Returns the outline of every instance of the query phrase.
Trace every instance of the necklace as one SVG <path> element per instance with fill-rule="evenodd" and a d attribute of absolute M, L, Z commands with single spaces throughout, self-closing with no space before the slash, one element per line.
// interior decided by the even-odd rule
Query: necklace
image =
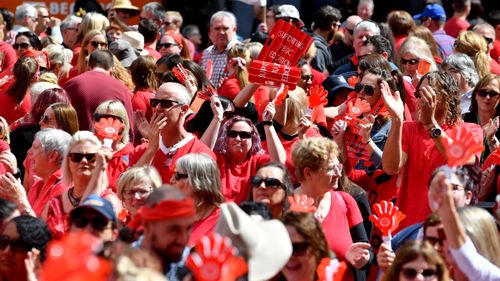
<path fill-rule="evenodd" d="M 81 200 L 81 197 L 76 197 L 74 194 L 74 187 L 73 187 L 68 190 L 68 198 L 70 202 L 73 207 L 77 207 L 79 204 Z"/>

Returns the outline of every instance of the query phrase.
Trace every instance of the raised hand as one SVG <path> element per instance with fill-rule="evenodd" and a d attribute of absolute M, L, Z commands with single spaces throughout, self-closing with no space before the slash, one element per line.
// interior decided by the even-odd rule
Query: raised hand
<path fill-rule="evenodd" d="M 167 124 L 168 122 L 167 117 L 162 113 L 160 113 L 154 112 L 149 124 L 150 130 L 149 139 L 150 145 L 157 147 L 155 148 L 159 148 L 160 132 Z"/>
<path fill-rule="evenodd" d="M 215 95 L 210 97 L 210 103 L 213 114 L 218 120 L 222 120 L 224 111 L 224 108 L 223 108 L 219 98 Z"/>
<path fill-rule="evenodd" d="M 392 117 L 398 118 L 403 121 L 404 111 L 404 105 L 401 99 L 399 91 L 394 92 L 394 95 L 392 92 L 387 82 L 383 80 L 380 84 L 381 91 L 381 95 L 385 106 L 388 111 Z"/>
<path fill-rule="evenodd" d="M 0 197 L 8 199 L 14 203 L 19 206 L 29 206 L 29 205 L 25 188 L 22 185 L 11 173 L 7 173 L 0 176 Z"/>
<path fill-rule="evenodd" d="M 418 100 L 419 104 L 419 121 L 424 125 L 431 124 L 436 122 L 434 117 L 437 103 L 436 93 L 430 86 L 426 86 L 420 88 L 416 93 L 421 96 Z"/>
<path fill-rule="evenodd" d="M 289 209 L 292 211 L 297 212 L 313 213 L 316 212 L 316 208 L 314 205 L 314 199 L 304 194 L 295 194 L 292 196 L 288 196 L 288 201 L 290 205 Z"/>
<path fill-rule="evenodd" d="M 377 262 L 381 270 L 385 272 L 393 263 L 395 258 L 395 254 L 387 245 L 383 244 L 381 244 L 377 256 Z"/>
<path fill-rule="evenodd" d="M 262 119 L 264 121 L 269 121 L 273 120 L 274 116 L 276 112 L 275 106 L 274 102 L 269 102 L 266 107 L 264 111 L 263 110 Z"/>
<path fill-rule="evenodd" d="M 362 120 L 366 122 L 364 123 L 358 123 L 357 127 L 359 128 L 357 134 L 362 137 L 361 142 L 363 143 L 367 143 L 371 138 L 371 132 L 373 125 L 375 121 L 375 117 L 372 115 L 368 115 Z"/>
<path fill-rule="evenodd" d="M 286 99 L 289 89 L 288 85 L 282 84 L 281 83 L 281 87 L 277 90 L 276 95 L 274 99 L 275 104 L 279 106 L 283 105 L 282 104 Z"/>
<path fill-rule="evenodd" d="M 489 121 L 487 123 L 482 126 L 483 132 L 486 139 L 489 140 L 493 139 L 494 136 L 499 127 L 499 118 L 498 116 L 490 120 L 489 118 Z"/>
<path fill-rule="evenodd" d="M 299 121 L 298 131 L 299 139 L 303 139 L 304 138 L 307 131 L 313 124 L 311 121 L 311 120 L 310 116 L 303 116 Z"/>
<path fill-rule="evenodd" d="M 345 139 L 345 133 L 347 129 L 347 122 L 343 120 L 339 119 L 333 124 L 331 132 L 333 136 L 333 139 L 338 143 L 343 143 Z"/>

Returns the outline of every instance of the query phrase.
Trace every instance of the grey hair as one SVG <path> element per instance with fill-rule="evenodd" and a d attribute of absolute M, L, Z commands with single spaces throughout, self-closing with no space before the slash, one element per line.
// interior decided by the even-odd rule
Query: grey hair
<path fill-rule="evenodd" d="M 73 137 L 68 133 L 59 129 L 47 128 L 37 132 L 34 139 L 39 141 L 45 153 L 47 154 L 54 151 L 58 153 L 58 157 L 57 162 L 60 165 L 63 161 L 65 153 Z"/>
<path fill-rule="evenodd" d="M 355 34 L 362 31 L 370 31 L 374 34 L 372 35 L 380 35 L 380 29 L 377 24 L 371 21 L 362 21 L 358 23 L 354 29 L 353 35 L 354 34 Z"/>
<path fill-rule="evenodd" d="M 447 66 L 454 69 L 459 70 L 461 74 L 467 81 L 470 87 L 475 87 L 479 80 L 479 76 L 477 72 L 473 61 L 468 55 L 461 53 L 455 53 L 445 58 L 442 63 L 441 67 Z"/>
<path fill-rule="evenodd" d="M 181 104 L 185 104 L 189 105 L 191 100 L 190 95 L 187 89 L 184 85 L 178 83 L 172 82 L 166 82 L 160 86 L 157 92 L 160 92 L 161 90 L 165 90 L 172 87 L 174 89 L 170 89 L 168 90 L 172 90 L 178 94 L 178 102 Z"/>
<path fill-rule="evenodd" d="M 101 149 L 102 144 L 98 138 L 90 131 L 78 131 L 73 135 L 72 139 L 67 148 L 65 154 L 64 152 L 64 157 L 62 165 L 63 174 L 62 179 L 63 177 L 63 183 L 69 186 L 71 185 L 73 180 L 71 172 L 69 166 L 69 154 L 72 148 L 76 145 L 83 142 L 87 141 L 98 147 L 96 149 Z"/>
<path fill-rule="evenodd" d="M 493 38 L 497 37 L 496 36 L 496 32 L 495 27 L 486 22 L 484 23 L 480 23 L 476 25 L 471 29 L 474 31 L 476 31 L 481 28 L 485 28 L 488 29 L 493 32 Z"/>
<path fill-rule="evenodd" d="M 16 7 L 15 17 L 17 20 L 21 20 L 25 17 L 27 16 L 36 18 L 38 13 L 36 9 L 33 5 L 26 3 Z"/>
<path fill-rule="evenodd" d="M 151 2 L 146 4 L 145 4 L 142 9 L 145 11 L 151 12 L 153 15 L 155 20 L 161 20 L 163 23 L 165 19 L 165 10 L 161 3 L 155 2 Z"/>
<path fill-rule="evenodd" d="M 137 167 L 133 167 L 127 170 L 121 174 L 117 182 L 116 187 L 118 197 L 123 201 L 123 192 L 128 188 L 146 179 L 151 182 L 151 186 L 154 190 L 162 185 L 162 181 L 161 177 L 158 172 L 154 167 L 150 166 L 141 166 Z"/>
<path fill-rule="evenodd" d="M 73 56 L 73 52 L 69 49 L 65 48 L 61 45 L 51 44 L 44 48 L 48 55 L 48 59 L 51 65 L 60 65 L 61 69 L 59 75 L 58 73 L 58 78 L 61 78 L 62 75 L 66 75 L 71 69 L 71 65 L 70 63 Z"/>
<path fill-rule="evenodd" d="M 66 29 L 69 28 L 77 28 L 78 24 L 80 24 L 82 20 L 83 19 L 74 15 L 69 15 L 61 22 L 60 27 L 61 31 Z"/>
<path fill-rule="evenodd" d="M 237 23 L 235 15 L 233 13 L 226 11 L 218 11 L 211 16 L 210 21 L 210 26 L 212 26 L 214 21 L 218 20 L 225 17 L 226 18 L 228 18 L 230 22 L 232 27 L 236 27 Z"/>
<path fill-rule="evenodd" d="M 373 0 L 359 0 L 358 7 L 362 4 L 363 4 L 365 3 L 370 4 L 372 9 L 374 8 L 374 4 Z"/>

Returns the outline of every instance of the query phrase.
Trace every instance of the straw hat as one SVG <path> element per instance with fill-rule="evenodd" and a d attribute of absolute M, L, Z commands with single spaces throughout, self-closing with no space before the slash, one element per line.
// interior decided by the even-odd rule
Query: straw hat
<path fill-rule="evenodd" d="M 121 40 L 122 39 L 129 42 L 131 46 L 137 50 L 141 56 L 145 56 L 150 54 L 149 53 L 148 51 L 144 49 L 144 37 L 141 33 L 134 31 L 127 31 L 122 34 Z"/>
<path fill-rule="evenodd" d="M 139 14 L 140 14 L 140 9 L 137 7 L 132 5 L 131 1 L 127 0 L 113 0 L 111 5 L 111 9 L 114 9 L 127 10 L 127 11 L 131 16 L 135 16 Z"/>

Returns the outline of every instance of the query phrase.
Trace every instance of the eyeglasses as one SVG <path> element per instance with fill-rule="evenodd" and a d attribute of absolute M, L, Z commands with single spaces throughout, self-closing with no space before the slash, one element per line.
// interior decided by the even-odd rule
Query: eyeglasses
<path fill-rule="evenodd" d="M 375 88 L 374 87 L 370 85 L 366 85 L 361 83 L 356 83 L 354 90 L 355 92 L 359 94 L 360 93 L 363 91 L 367 96 L 373 96 L 375 92 Z"/>
<path fill-rule="evenodd" d="M 343 165 L 342 163 L 338 163 L 333 165 L 332 165 L 326 168 L 321 167 L 318 169 L 326 172 L 328 173 L 331 172 L 338 170 L 336 171 L 341 171 L 343 169 Z"/>
<path fill-rule="evenodd" d="M 275 178 L 270 177 L 266 178 L 262 178 L 257 176 L 255 176 L 251 178 L 250 184 L 252 187 L 257 188 L 261 186 L 261 185 L 263 181 L 266 188 L 271 188 L 275 189 L 279 188 L 283 186 L 283 183 L 279 180 Z"/>
<path fill-rule="evenodd" d="M 41 121 L 45 124 L 49 124 L 50 120 L 50 118 L 46 115 L 44 114 L 41 119 Z"/>
<path fill-rule="evenodd" d="M 108 46 L 109 45 L 105 42 L 91 41 L 90 44 L 95 48 L 100 48 L 102 46 L 103 48 L 107 48 Z"/>
<path fill-rule="evenodd" d="M 152 187 L 148 187 L 147 189 L 140 189 L 140 188 L 128 190 L 123 192 L 123 196 L 125 199 L 129 199 L 133 198 L 137 195 L 139 195 L 140 198 L 143 198 L 150 194 L 152 190 Z"/>
<path fill-rule="evenodd" d="M 79 163 L 85 158 L 88 162 L 92 163 L 95 162 L 96 158 L 96 154 L 94 153 L 70 153 L 69 156 L 70 160 L 75 163 Z"/>
<path fill-rule="evenodd" d="M 500 95 L 500 93 L 496 92 L 492 90 L 491 90 L 482 89 L 477 91 L 477 95 L 484 98 L 487 96 L 491 97 L 489 98 L 494 98 Z"/>
<path fill-rule="evenodd" d="M 164 99 L 160 99 L 152 98 L 150 100 L 151 107 L 156 108 L 159 104 L 161 108 L 168 109 L 175 105 L 177 105 L 180 103 L 177 101 Z"/>
<path fill-rule="evenodd" d="M 164 48 L 169 48 L 174 46 L 178 46 L 178 44 L 176 43 L 162 43 L 158 45 L 159 47 L 159 49 Z"/>
<path fill-rule="evenodd" d="M 313 76 L 312 74 L 308 75 L 301 75 L 301 79 L 305 81 L 309 81 L 310 79 L 312 82 Z"/>
<path fill-rule="evenodd" d="M 415 65 L 419 63 L 419 59 L 410 59 L 406 60 L 408 59 L 401 58 L 401 64 L 405 65 L 408 64 Z"/>
<path fill-rule="evenodd" d="M 76 226 L 78 228 L 85 228 L 90 222 L 90 224 L 94 230 L 101 231 L 105 230 L 108 226 L 109 225 L 109 221 L 107 219 L 103 218 L 93 217 L 94 218 L 84 217 L 79 217 L 72 220 L 72 225 Z"/>
<path fill-rule="evenodd" d="M 29 43 L 15 43 L 14 45 L 13 43 L 13 48 L 16 50 L 20 48 L 22 49 L 26 49 L 30 47 L 32 45 Z"/>
<path fill-rule="evenodd" d="M 239 135 L 240 139 L 251 139 L 253 133 L 245 131 L 241 131 L 229 130 L 227 134 L 228 137 L 231 138 L 237 138 Z"/>
<path fill-rule="evenodd" d="M 487 44 L 492 44 L 494 40 L 493 38 L 489 38 L 489 37 L 484 36 L 482 37 L 486 40 Z"/>
<path fill-rule="evenodd" d="M 298 242 L 292 243 L 293 252 L 292 253 L 293 256 L 301 256 L 305 254 L 310 245 L 309 244 L 307 241 L 302 241 L 304 242 Z"/>
<path fill-rule="evenodd" d="M 107 119 L 110 118 L 120 120 L 123 124 L 123 120 L 119 117 L 114 115 L 108 114 L 103 114 L 95 113 L 93 116 L 95 121 L 99 121 L 103 118 Z"/>
<path fill-rule="evenodd" d="M 21 240 L 17 239 L 10 239 L 8 236 L 4 235 L 0 235 L 0 250 L 5 250 L 9 245 L 12 252 L 29 251 L 32 247 L 29 246 L 24 244 Z"/>
<path fill-rule="evenodd" d="M 182 179 L 186 179 L 188 178 L 188 174 L 178 173 L 180 172 L 175 172 L 174 175 L 175 180 L 178 181 Z"/>
<path fill-rule="evenodd" d="M 424 280 L 429 280 L 436 276 L 437 272 L 436 269 L 429 269 L 417 270 L 413 268 L 402 268 L 402 272 L 403 276 L 407 279 L 413 280 L 414 279 L 420 274 L 424 277 Z"/>

